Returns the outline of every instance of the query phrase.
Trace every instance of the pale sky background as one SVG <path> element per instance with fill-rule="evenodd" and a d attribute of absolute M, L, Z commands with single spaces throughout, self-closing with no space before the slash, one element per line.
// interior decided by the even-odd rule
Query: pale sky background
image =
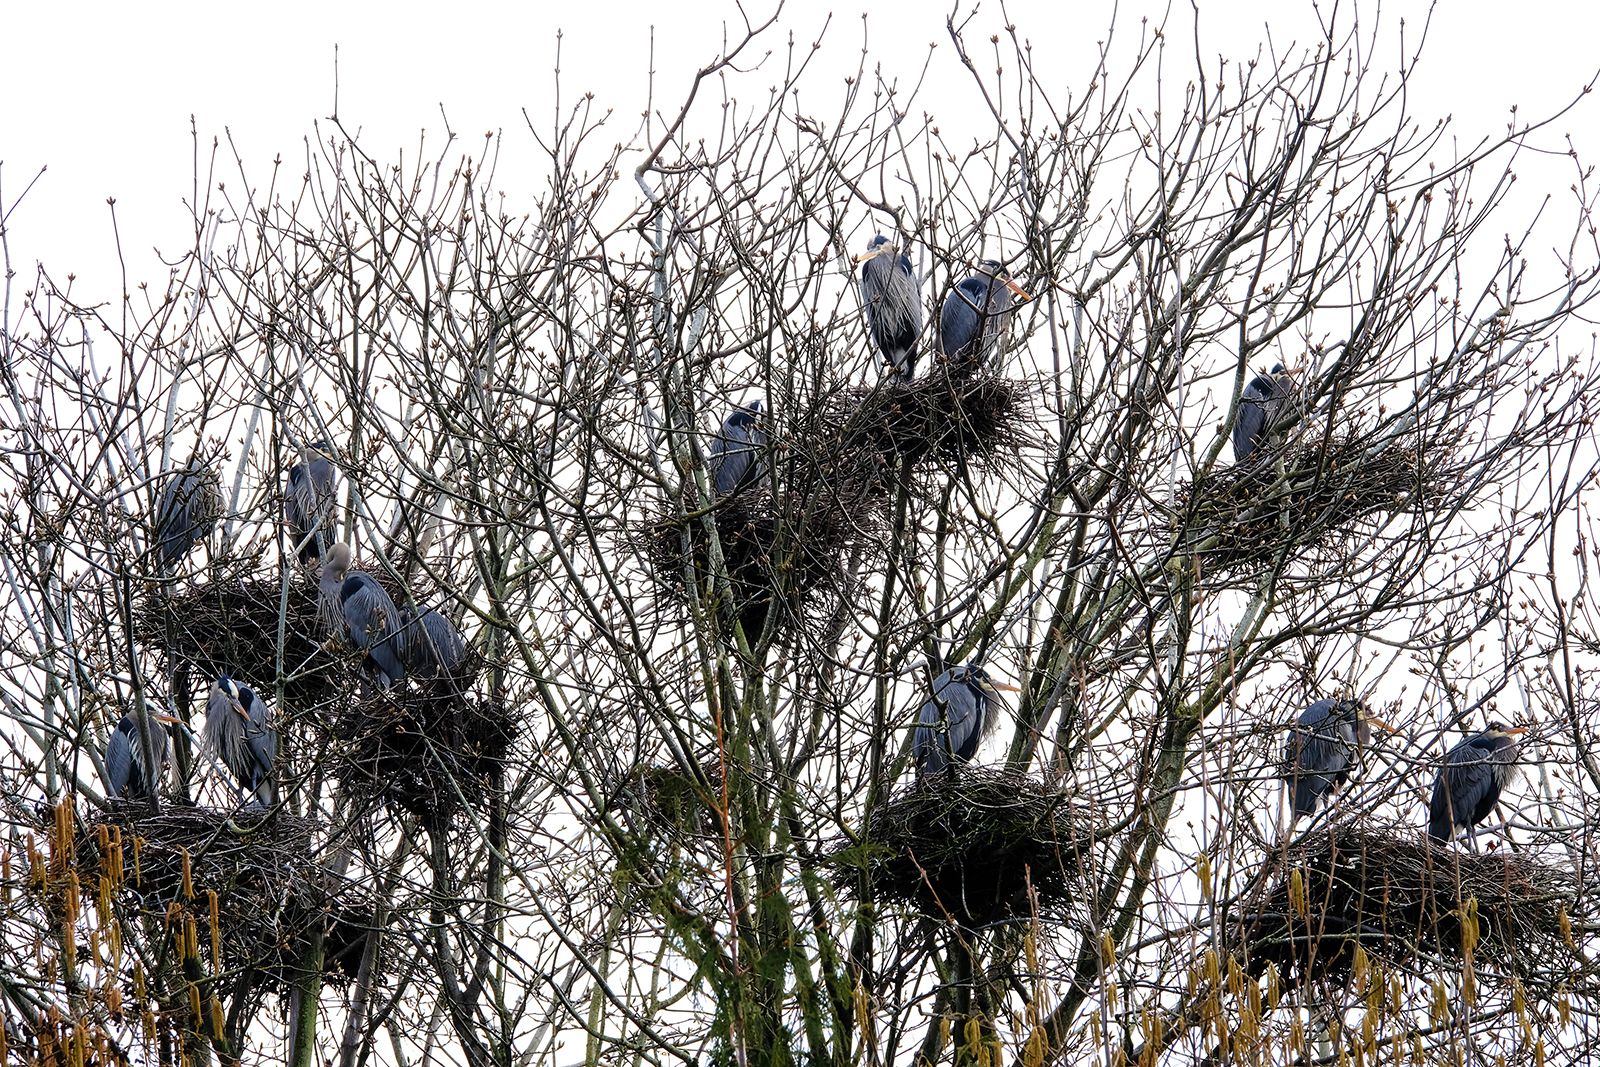
<path fill-rule="evenodd" d="M 58 278 L 76 272 L 75 296 L 88 301 L 116 299 L 117 265 L 107 198 L 114 197 L 131 284 L 163 275 L 154 249 L 180 253 L 192 238 L 184 201 L 192 192 L 191 114 L 204 144 L 229 132 L 251 172 L 265 180 L 273 156 L 282 152 L 296 185 L 307 135 L 334 110 L 334 48 L 338 44 L 340 115 L 379 160 L 413 159 L 421 130 L 436 150 L 447 113 L 463 152 L 476 150 L 488 129 L 507 132 L 497 184 L 514 198 L 519 181 L 534 190 L 543 183 L 521 109 L 545 130 L 552 119 L 558 29 L 566 99 L 591 90 L 598 106 L 615 108 L 609 142 L 633 137 L 646 96 L 653 25 L 658 107 L 679 102 L 694 70 L 720 51 L 724 19 L 741 24 L 733 3 L 460 3 L 449 5 L 290 2 L 275 4 L 47 4 L 3 0 L 0 23 L 7 45 L 0 75 L 0 194 L 8 211 L 41 167 L 49 167 L 8 222 L 12 264 L 24 275 L 41 259 Z M 1452 114 L 1461 141 L 1502 131 L 1512 103 L 1523 119 L 1552 112 L 1569 102 L 1600 65 L 1600 12 L 1589 2 L 1473 3 L 1443 4 L 1433 12 L 1422 65 L 1413 84 L 1412 111 L 1418 118 Z M 951 8 L 925 3 L 873 4 L 866 31 L 874 60 L 909 83 L 920 73 L 929 41 L 940 41 L 926 101 L 949 137 L 969 113 L 971 80 L 958 68 L 943 25 Z M 1013 22 L 1062 89 L 1081 87 L 1095 47 L 1111 20 L 1112 3 L 984 0 L 970 37 L 977 41 Z M 1277 46 L 1314 36 L 1311 3 L 1200 2 L 1201 53 L 1248 58 L 1270 30 Z M 835 7 L 806 90 L 822 116 L 860 57 L 863 6 Z M 1363 4 L 1362 25 L 1380 24 L 1383 67 L 1395 69 L 1402 16 L 1409 54 L 1429 14 L 1426 3 Z M 830 8 L 820 3 L 789 3 L 763 47 L 783 50 L 789 31 L 804 45 L 822 34 Z M 1600 92 L 1542 138 L 1559 150 L 1563 133 L 1600 158 Z M 1178 70 L 1192 71 L 1190 6 L 1178 3 L 1167 20 Z M 1164 17 L 1165 5 L 1123 0 L 1117 41 L 1132 47 L 1142 16 Z M 1573 178 L 1570 165 L 1560 161 L 1549 177 L 1530 182 L 1563 191 Z M 987 133 L 985 122 L 972 114 L 973 133 Z M 773 55 L 775 81 L 785 57 Z"/>

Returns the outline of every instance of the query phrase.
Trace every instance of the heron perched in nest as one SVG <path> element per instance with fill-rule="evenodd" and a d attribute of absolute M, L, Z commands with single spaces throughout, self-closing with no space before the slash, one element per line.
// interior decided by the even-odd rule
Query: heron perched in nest
<path fill-rule="evenodd" d="M 339 542 L 326 549 L 319 586 L 319 612 L 328 631 L 367 653 L 364 665 L 375 673 L 381 686 L 388 687 L 401 679 L 405 673 L 400 656 L 400 614 L 391 598 L 370 574 L 350 570 L 353 552 L 347 543 Z"/>
<path fill-rule="evenodd" d="M 404 668 L 415 677 L 424 680 L 456 675 L 466 663 L 467 649 L 463 636 L 449 620 L 437 610 L 427 609 L 418 616 L 411 606 L 400 608 L 401 649 Z"/>
<path fill-rule="evenodd" d="M 939 326 L 939 347 L 951 374 L 965 374 L 980 368 L 988 361 L 997 343 L 1014 294 L 1026 300 L 1031 298 L 1012 278 L 1008 270 L 998 261 L 984 260 L 979 263 L 976 272 L 964 280 L 950 292 L 943 303 Z"/>
<path fill-rule="evenodd" d="M 755 400 L 748 405 L 735 408 L 723 423 L 710 445 L 707 460 L 708 475 L 716 498 L 721 499 L 732 495 L 761 480 L 764 472 L 759 450 L 766 444 L 766 434 L 762 427 L 763 407 L 761 400 Z"/>
<path fill-rule="evenodd" d="M 915 273 L 910 258 L 886 237 L 880 234 L 870 240 L 867 251 L 854 260 L 860 265 L 860 290 L 872 341 L 886 364 L 895 371 L 902 382 L 910 382 L 915 375 L 916 345 L 922 329 L 922 310 Z"/>
<path fill-rule="evenodd" d="M 1520 754 L 1519 736 L 1527 729 L 1509 729 L 1497 722 L 1491 722 L 1486 729 L 1448 750 L 1443 768 L 1436 779 L 1429 809 L 1428 835 L 1435 841 L 1444 842 L 1452 840 L 1465 828 L 1471 846 L 1476 847 L 1475 828 L 1491 815 L 1503 790 L 1514 782 L 1519 772 L 1516 764 Z"/>
<path fill-rule="evenodd" d="M 190 460 L 183 470 L 174 472 L 168 477 L 157 499 L 152 535 L 161 571 L 169 572 L 199 543 L 211 534 L 223 510 L 223 503 L 217 473 L 196 458 Z"/>
<path fill-rule="evenodd" d="M 154 797 L 160 777 L 171 758 L 172 741 L 164 723 L 179 723 L 178 719 L 169 715 L 151 714 L 148 718 L 158 762 L 153 774 L 149 771 L 144 747 L 141 742 L 138 720 L 135 713 L 131 712 L 124 715 L 108 739 L 103 758 L 106 790 L 109 796 L 136 799 L 149 799 Z"/>
<path fill-rule="evenodd" d="M 242 791 L 254 794 L 253 805 L 264 808 L 276 807 L 279 794 L 273 776 L 273 765 L 277 748 L 277 735 L 268 722 L 267 709 L 251 689 L 222 674 L 215 682 L 208 696 L 203 737 L 207 749 L 221 760 L 237 780 Z"/>
<path fill-rule="evenodd" d="M 1244 464 L 1269 444 L 1274 429 L 1295 411 L 1299 400 L 1299 390 L 1292 375 L 1279 362 L 1265 375 L 1258 375 L 1247 384 L 1242 393 L 1232 438 L 1236 464 Z"/>
<path fill-rule="evenodd" d="M 1391 731 L 1389 724 L 1368 714 L 1361 701 L 1323 699 L 1313 703 L 1302 713 L 1293 728 L 1284 752 L 1285 776 L 1292 792 L 1293 822 L 1312 815 L 1344 787 L 1356 768 L 1357 750 L 1370 744 L 1370 725 Z"/>
<path fill-rule="evenodd" d="M 932 699 L 922 706 L 913 745 L 914 761 L 922 775 L 937 773 L 954 764 L 972 761 L 982 741 L 999 721 L 1000 691 L 1018 692 L 1018 687 L 994 683 L 980 665 L 970 663 L 946 670 L 934 680 Z"/>
<path fill-rule="evenodd" d="M 307 447 L 300 462 L 291 466 L 288 475 L 288 488 L 284 505 L 285 518 L 292 532 L 300 562 L 305 563 L 322 558 L 325 537 L 331 537 L 333 508 L 335 503 L 337 470 L 334 464 L 337 455 L 328 441 L 320 440 Z"/>

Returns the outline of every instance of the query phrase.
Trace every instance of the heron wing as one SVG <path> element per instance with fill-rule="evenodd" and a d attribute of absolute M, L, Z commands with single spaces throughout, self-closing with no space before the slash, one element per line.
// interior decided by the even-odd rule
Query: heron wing
<path fill-rule="evenodd" d="M 1430 805 L 1429 835 L 1439 840 L 1447 840 L 1454 836 L 1454 828 L 1476 824 L 1487 816 L 1498 796 L 1499 791 L 1494 779 L 1491 748 L 1480 747 L 1474 738 L 1454 747 L 1447 755 L 1445 768 L 1436 779 Z"/>
<path fill-rule="evenodd" d="M 132 750 L 129 737 L 121 724 L 113 730 L 107 742 L 103 759 L 105 775 L 105 785 L 110 796 L 121 797 L 130 784 L 132 772 Z"/>

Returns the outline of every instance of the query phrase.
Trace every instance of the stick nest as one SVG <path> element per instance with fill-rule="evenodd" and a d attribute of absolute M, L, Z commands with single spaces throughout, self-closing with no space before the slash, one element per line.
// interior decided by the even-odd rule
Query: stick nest
<path fill-rule="evenodd" d="M 720 838 L 724 828 L 714 805 L 719 802 L 722 791 L 721 778 L 713 763 L 701 764 L 710 768 L 706 781 L 700 782 L 676 763 L 649 765 L 626 776 L 614 788 L 606 809 L 614 811 L 626 810 L 637 815 L 652 827 L 670 834 L 704 838 Z"/>
<path fill-rule="evenodd" d="M 1180 488 L 1178 505 L 1169 518 L 1170 536 L 1182 555 L 1202 554 L 1209 570 L 1267 564 L 1283 552 L 1294 554 L 1330 542 L 1360 522 L 1418 503 L 1415 497 L 1430 472 L 1418 450 L 1393 442 L 1374 452 L 1369 437 L 1352 433 L 1323 442 L 1302 440 L 1262 454 L 1244 464 L 1219 467 Z"/>
<path fill-rule="evenodd" d="M 144 646 L 158 649 L 175 669 L 190 669 L 208 680 L 225 672 L 267 695 L 278 672 L 277 654 L 282 587 L 278 579 L 241 576 L 221 578 L 166 594 L 158 591 L 147 597 L 136 620 L 136 636 Z M 299 708 L 315 706 L 350 681 L 336 656 L 322 648 L 317 611 L 317 590 L 311 582 L 290 580 L 284 629 L 285 700 Z"/>
<path fill-rule="evenodd" d="M 409 679 L 377 694 L 352 702 L 335 721 L 333 773 L 353 796 L 401 808 L 436 826 L 448 822 L 465 803 L 477 808 L 487 800 L 490 786 L 503 780 L 504 763 L 517 737 L 517 723 L 505 702 L 461 692 L 448 677 L 418 683 Z"/>
<path fill-rule="evenodd" d="M 326 921 L 324 980 L 342 986 L 355 977 L 372 923 L 371 907 L 353 887 L 328 876 L 312 850 L 317 821 L 282 812 L 232 811 L 169 803 L 153 816 L 144 801 L 113 800 L 90 817 L 89 832 L 77 842 L 80 870 L 96 871 L 129 891 L 125 896 L 144 916 L 142 927 L 174 938 L 184 927 L 172 905 L 194 921 L 202 962 L 216 973 L 255 971 L 264 989 L 282 994 L 289 990 L 301 957 L 318 925 Z M 208 890 L 217 893 L 217 942 L 213 942 L 212 913 Z M 221 959 L 212 960 L 213 943 L 221 945 Z"/>
<path fill-rule="evenodd" d="M 838 449 L 845 454 L 858 453 L 874 457 L 880 470 L 893 470 L 897 463 L 912 467 L 929 457 L 986 462 L 1015 451 L 1030 440 L 1025 428 L 1032 417 L 1022 384 L 988 374 L 955 377 L 936 367 L 926 376 L 907 383 L 891 383 L 875 388 L 855 388 L 841 391 L 828 418 L 836 427 Z"/>
<path fill-rule="evenodd" d="M 712 509 L 732 601 L 731 607 L 752 642 L 762 632 L 768 613 L 776 609 L 778 626 L 799 626 L 823 594 L 844 595 L 849 585 L 841 559 L 846 553 L 869 542 L 881 527 L 881 509 L 869 498 L 813 493 L 782 499 L 775 510 L 770 493 L 750 490 L 733 495 Z M 705 602 L 714 602 L 715 587 L 711 580 L 710 539 L 702 513 L 661 516 L 645 528 L 642 546 L 657 580 L 670 599 L 687 603 L 686 579 L 691 573 Z"/>
<path fill-rule="evenodd" d="M 1288 854 L 1287 863 L 1263 904 L 1234 930 L 1235 949 L 1249 974 L 1260 976 L 1271 963 L 1289 980 L 1349 977 L 1358 943 L 1369 957 L 1420 972 L 1423 964 L 1463 960 L 1463 920 L 1468 901 L 1474 901 L 1477 930 L 1473 958 L 1500 971 L 1529 977 L 1536 968 L 1547 975 L 1554 961 L 1575 958 L 1569 915 L 1578 903 L 1579 878 L 1568 868 L 1543 864 L 1527 853 L 1469 853 L 1432 842 L 1414 827 L 1373 825 L 1345 822 L 1315 834 Z"/>
<path fill-rule="evenodd" d="M 927 777 L 872 813 L 864 838 L 837 846 L 828 857 L 839 868 L 833 881 L 844 892 L 861 896 L 863 872 L 876 898 L 906 904 L 936 920 L 953 919 L 969 927 L 983 927 L 1008 918 L 1031 915 L 1030 889 L 1041 916 L 1060 917 L 1077 894 L 1075 885 L 1080 856 L 1089 843 L 1062 794 L 1025 775 L 1015 772 L 965 768 L 957 775 L 941 774 Z"/>

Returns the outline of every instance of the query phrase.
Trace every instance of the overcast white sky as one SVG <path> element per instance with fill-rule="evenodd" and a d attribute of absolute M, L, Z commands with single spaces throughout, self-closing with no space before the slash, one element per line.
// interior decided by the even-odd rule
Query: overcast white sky
<path fill-rule="evenodd" d="M 131 283 L 162 274 L 153 249 L 182 250 L 190 239 L 184 200 L 192 190 L 191 114 L 204 141 L 229 131 L 252 172 L 264 176 L 275 153 L 298 161 L 313 123 L 334 111 L 334 48 L 339 47 L 339 113 L 377 159 L 412 158 L 420 130 L 439 137 L 445 113 L 470 150 L 486 130 L 506 130 L 509 144 L 497 183 L 513 194 L 518 181 L 540 185 L 521 109 L 547 128 L 552 111 L 558 29 L 565 93 L 595 92 L 597 103 L 615 109 L 613 140 L 630 139 L 644 104 L 653 25 L 659 104 L 678 101 L 694 69 L 720 51 L 723 21 L 741 18 L 733 3 L 460 3 L 449 6 L 290 1 L 273 5 L 181 4 L 27 4 L 9 0 L 0 9 L 7 44 L 0 77 L 0 192 L 8 209 L 41 167 L 49 168 L 9 221 L 11 262 L 25 273 L 40 259 L 59 277 L 74 270 L 80 299 L 114 299 L 118 286 L 107 197 L 114 197 Z M 1472 3 L 1451 3 L 1434 12 L 1411 110 L 1420 117 L 1453 113 L 1462 140 L 1503 129 L 1509 105 L 1518 104 L 1522 118 L 1554 111 L 1571 99 L 1600 64 L 1600 14 L 1590 2 Z M 1002 4 L 985 0 L 977 16 L 983 35 L 1014 22 L 1065 87 L 1078 86 L 1114 9 L 1110 3 L 1039 0 Z M 928 3 L 877 3 L 866 25 L 872 54 L 889 71 L 914 81 L 931 41 L 939 41 L 932 80 L 966 88 L 943 29 L 950 8 Z M 1311 3 L 1200 2 L 1203 54 L 1253 55 L 1270 20 L 1275 44 L 1307 39 L 1314 15 Z M 809 89 L 819 103 L 859 60 L 863 30 L 859 6 L 835 8 Z M 1399 19 L 1412 42 L 1429 16 L 1426 3 L 1363 4 L 1362 26 L 1381 21 L 1390 70 L 1399 56 Z M 824 3 L 789 3 L 766 46 L 781 50 L 789 30 L 803 43 L 818 38 L 830 14 Z M 1546 139 L 1557 147 L 1563 132 L 1600 157 L 1600 92 Z M 1140 16 L 1163 17 L 1164 5 L 1124 0 L 1118 20 L 1120 40 L 1136 39 Z M 1191 34 L 1188 4 L 1171 9 L 1169 41 Z M 941 114 L 937 92 L 927 100 L 948 133 L 962 118 L 956 102 Z M 1565 188 L 1570 168 L 1549 179 Z"/>

